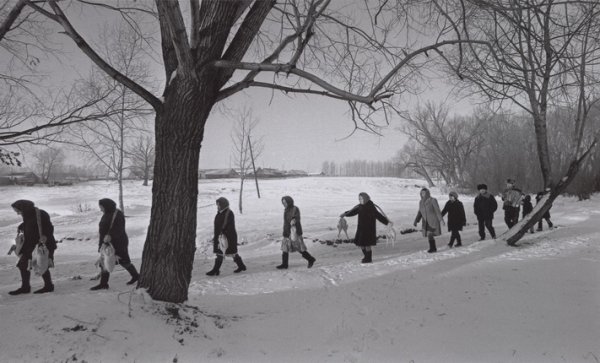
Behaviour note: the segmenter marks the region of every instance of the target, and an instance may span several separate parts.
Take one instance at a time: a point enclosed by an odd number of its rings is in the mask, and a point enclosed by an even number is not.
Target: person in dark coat
[[[531,196],[526,194],[523,198],[522,203],[523,208],[522,213],[522,217],[524,218],[533,210],[533,206],[531,200]],[[534,228],[533,225],[530,229],[530,233],[534,233]]]
[[[479,194],[474,201],[474,213],[478,220],[480,240],[485,240],[485,227],[488,230],[492,238],[496,238],[495,230],[493,226],[493,221],[494,213],[497,209],[498,205],[493,195],[487,192],[487,184],[479,184],[477,187]]]
[[[368,194],[362,191],[359,195],[359,204],[352,208],[352,209],[341,214],[340,217],[346,217],[358,215],[358,223],[354,243],[362,250],[364,257],[361,261],[361,263],[372,263],[372,246],[375,246],[377,242],[376,227],[376,222],[377,220],[386,225],[393,225],[391,221],[389,221],[387,217],[380,213]]]
[[[29,268],[33,253],[36,247],[40,243],[45,244],[49,254],[49,266],[53,266],[54,252],[57,247],[53,233],[54,229],[49,216],[47,212],[41,209],[36,208],[33,202],[28,200],[18,200],[11,205],[15,212],[23,217],[23,222],[18,227],[18,233],[23,233],[24,239],[24,243],[22,247],[17,265],[21,275],[21,288],[9,292],[10,295],[16,295],[31,292],[30,277],[31,273]],[[44,282],[44,287],[33,292],[36,293],[44,293],[54,291],[54,286],[51,279],[51,275],[49,269],[41,275]],[[37,214],[39,210],[41,228],[38,226]],[[39,231],[41,229],[42,236]]]
[[[451,233],[451,237],[448,245],[451,249],[455,240],[456,242],[456,247],[462,246],[461,237],[459,232],[466,224],[466,218],[463,204],[458,198],[458,194],[453,191],[449,193],[449,199],[441,212],[443,217],[448,213],[447,226],[448,224],[448,229]]]
[[[281,200],[284,207],[283,224],[283,238],[281,246],[282,254],[282,264],[275,267],[278,269],[288,269],[289,253],[298,251],[308,262],[307,268],[311,268],[316,260],[308,251],[303,239],[303,231],[301,223],[300,212],[299,208],[294,205],[294,200],[289,196],[284,196]],[[291,240],[295,237],[291,235],[292,227],[294,227],[296,231],[295,240]]]
[[[543,229],[543,220],[546,220],[549,229],[553,228],[553,224],[550,219],[551,218],[550,211],[549,209],[548,211],[544,213],[544,214],[538,223],[537,230],[538,231],[542,231]],[[537,194],[535,200],[536,198],[536,206],[544,196],[544,195],[548,193],[547,189],[546,191],[542,191],[538,193]]]
[[[237,268],[233,273],[239,273],[247,269],[241,257],[238,253],[237,236],[234,213],[230,209],[228,199],[221,197],[216,200],[217,209],[217,213],[214,220],[213,251],[216,255],[215,261],[213,269],[205,274],[209,276],[218,276],[220,272],[220,268],[224,259],[225,255],[233,256],[233,260],[237,264]],[[220,235],[224,235],[227,240],[227,246],[224,252],[220,246],[219,237]]]
[[[123,212],[116,208],[116,204],[112,199],[105,198],[99,200],[99,206],[103,214],[99,223],[99,237],[98,252],[100,252],[103,243],[109,243],[113,246],[117,260],[116,263],[119,264],[130,273],[131,278],[126,285],[132,285],[138,281],[139,275],[135,267],[131,262],[128,251],[128,237],[126,233],[125,218]],[[103,268],[101,272],[100,283],[92,287],[91,290],[108,289],[108,284],[110,273]]]

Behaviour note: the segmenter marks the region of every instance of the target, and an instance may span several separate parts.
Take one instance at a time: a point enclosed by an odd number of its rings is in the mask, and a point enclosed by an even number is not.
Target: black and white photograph
[[[0,0],[0,362],[15,362],[168,362],[412,363],[567,362],[600,363],[600,0]]]

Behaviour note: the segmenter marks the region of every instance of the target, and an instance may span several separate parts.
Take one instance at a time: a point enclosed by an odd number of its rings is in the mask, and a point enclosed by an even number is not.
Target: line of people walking
[[[34,250],[41,244],[47,249],[48,267],[41,275],[44,282],[44,287],[33,292],[38,294],[55,291],[49,268],[53,267],[56,242],[54,235],[54,228],[46,211],[37,208],[31,200],[18,200],[11,205],[15,212],[23,217],[23,222],[18,226],[17,243],[11,250],[15,249],[19,259],[17,265],[21,275],[21,288],[8,292],[12,296],[31,292],[30,280]],[[462,246],[462,239],[460,233],[466,224],[464,205],[455,191],[449,192],[449,198],[441,211],[436,198],[432,197],[428,188],[421,188],[418,211],[413,224],[415,228],[421,221],[421,234],[428,239],[429,246],[428,253],[437,252],[435,237],[440,236],[445,225],[444,218],[447,214],[447,227],[450,234],[449,248]],[[125,218],[112,199],[104,198],[99,200],[99,207],[103,214],[99,224],[99,236],[98,253],[108,246],[113,251],[115,263],[120,265],[132,276],[126,285],[134,285],[139,279],[139,273],[131,261],[128,250],[128,238],[125,226]],[[237,267],[233,272],[238,273],[248,270],[238,252],[238,238],[235,223],[235,216],[229,207],[229,201],[223,197],[216,199],[217,212],[214,219],[213,248],[215,259],[213,268],[205,274],[209,276],[219,276],[221,267],[226,257],[230,255]],[[377,221],[392,228],[392,223],[380,207],[375,204],[367,193],[361,192],[358,196],[359,203],[349,210],[340,214],[341,221],[346,217],[359,216],[354,241],[355,245],[361,249],[363,256],[361,263],[373,263],[372,247],[377,244],[376,225]],[[282,261],[276,269],[288,269],[290,252],[298,252],[307,262],[307,268],[312,268],[317,259],[309,253],[304,241],[300,210],[291,196],[282,196],[281,201],[284,208],[283,217],[283,228],[281,245]],[[489,192],[486,184],[479,184],[477,188],[479,192],[474,201],[474,213],[478,222],[478,232],[481,240],[486,239],[486,229],[492,238],[497,238],[493,223],[493,218],[498,206],[495,197]],[[523,205],[523,218],[532,211],[531,197],[516,188],[514,179],[508,179],[506,188],[502,194],[503,208],[505,212],[505,222],[509,228],[517,223],[521,204]],[[100,258],[98,263],[101,270],[99,275],[100,281],[91,290],[107,289],[111,269],[104,258]],[[542,221],[546,220],[549,228],[553,227],[548,210],[538,224],[538,230],[542,230]],[[538,203],[546,192],[537,193],[536,199]]]

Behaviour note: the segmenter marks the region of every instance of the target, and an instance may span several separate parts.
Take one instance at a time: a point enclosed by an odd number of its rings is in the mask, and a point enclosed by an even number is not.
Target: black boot
[[[244,271],[246,271],[246,267],[242,260],[241,256],[240,256],[236,254],[233,259],[236,264],[237,264],[238,267],[235,271],[234,269],[234,273],[238,273]]]
[[[30,271],[23,269],[19,268],[20,271],[22,283],[21,287],[19,289],[12,291],[9,292],[10,295],[17,295],[26,293],[30,293],[31,289],[30,284]]]
[[[365,257],[362,261],[362,263],[372,263],[372,251],[370,250],[365,250],[364,253],[365,253]]]
[[[311,268],[316,260],[315,258],[308,253],[308,251],[303,251],[305,252],[301,252],[303,258],[305,258],[308,262],[307,268]]]
[[[286,269],[288,268],[289,254],[288,252],[283,252],[282,255],[282,264],[275,267],[278,269]]]
[[[365,263],[366,261],[367,256],[366,252],[367,252],[365,248],[361,248],[361,250],[363,254],[363,260],[362,258],[361,263]]]
[[[131,263],[127,264],[124,264],[123,267],[130,273],[131,277],[131,279],[125,284],[130,285],[131,285],[135,283],[139,280],[139,274],[136,269],[134,265]]]
[[[207,276],[218,276],[220,272],[220,268],[222,264],[224,258],[220,255],[217,255],[214,266],[212,270],[206,273]]]
[[[108,289],[109,287],[108,282],[110,274],[110,273],[106,271],[102,271],[101,274],[100,281],[99,285],[97,285],[89,289],[93,291],[103,289]]]
[[[54,286],[51,279],[51,275],[49,270],[47,270],[42,276],[42,277],[44,281],[44,287],[33,292],[36,294],[44,293],[49,292],[53,292],[54,290]]]
[[[448,247],[451,248],[452,248],[454,243],[455,238],[456,237],[452,236],[448,244]],[[458,247],[458,244],[457,245]]]
[[[456,247],[458,247],[462,246],[462,244],[461,237],[459,233],[457,233],[456,240]]]
[[[428,251],[426,252],[431,253],[437,252],[437,250],[435,240],[434,238],[431,238],[427,241],[429,241],[429,245],[430,247]]]

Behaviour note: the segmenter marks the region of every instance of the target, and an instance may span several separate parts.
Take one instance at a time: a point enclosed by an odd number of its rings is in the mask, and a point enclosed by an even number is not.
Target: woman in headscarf
[[[56,241],[53,234],[54,228],[47,212],[43,210],[36,208],[33,202],[28,200],[18,200],[11,205],[15,212],[23,217],[23,222],[18,227],[18,233],[23,233],[24,242],[19,254],[19,260],[17,264],[21,275],[21,288],[9,292],[10,295],[16,295],[31,292],[30,277],[31,273],[29,268],[33,253],[36,247],[40,243],[45,244],[49,254],[48,256],[50,261],[49,266],[53,266],[53,262],[54,252],[56,248]],[[44,283],[44,287],[33,292],[35,293],[43,293],[55,291],[51,278],[50,270],[46,270],[42,275]],[[38,212],[40,222],[41,226],[38,226]]]
[[[431,196],[430,192],[427,188],[423,188],[420,192],[421,199],[419,203],[419,210],[413,225],[416,227],[418,222],[422,220],[422,230],[423,236],[428,238],[429,246],[428,253],[432,253],[437,252],[435,237],[441,235],[441,225],[445,225],[437,200]]]
[[[372,263],[372,246],[375,246],[377,242],[376,227],[376,222],[377,220],[386,225],[393,225],[391,221],[378,210],[376,206],[371,200],[370,196],[364,192],[359,193],[359,204],[352,208],[352,209],[341,214],[340,217],[345,217],[358,215],[358,223],[354,243],[361,248],[364,258],[360,261],[363,263]]]
[[[284,207],[283,234],[282,233],[283,238],[281,247],[282,253],[282,264],[275,267],[278,269],[288,269],[289,252],[300,252],[303,258],[305,258],[308,262],[307,268],[311,268],[316,260],[315,258],[308,253],[307,249],[302,236],[303,233],[300,216],[300,211],[298,207],[294,205],[294,200],[289,196],[284,196],[281,200]],[[295,233],[292,233],[292,228],[295,228]]]
[[[99,238],[98,253],[101,250],[103,243],[111,243],[115,251],[116,263],[119,264],[130,273],[131,278],[126,285],[132,285],[138,281],[139,275],[135,267],[131,262],[128,251],[128,238],[125,227],[125,219],[124,214],[120,210],[116,208],[116,204],[112,199],[105,198],[99,200],[99,207],[103,214],[99,224]],[[109,289],[108,281],[111,273],[102,266],[100,281],[98,285],[92,287],[90,290]]]
[[[213,251],[216,255],[215,263],[213,269],[205,274],[209,276],[218,276],[220,272],[220,268],[224,259],[225,255],[233,256],[233,260],[237,264],[237,268],[233,273],[239,273],[247,269],[238,253],[237,244],[237,236],[234,213],[230,209],[228,199],[221,197],[216,200],[217,210],[214,222]],[[227,245],[224,252],[220,244],[219,237],[222,235],[226,239]]]

